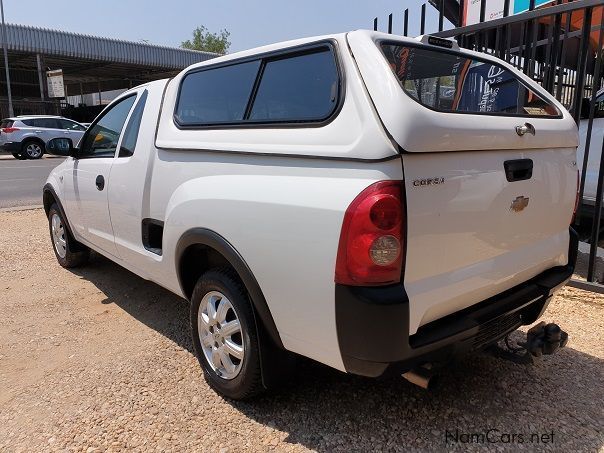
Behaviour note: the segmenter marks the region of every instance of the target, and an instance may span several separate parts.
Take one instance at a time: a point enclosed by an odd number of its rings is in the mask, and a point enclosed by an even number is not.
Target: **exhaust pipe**
[[[429,368],[420,367],[402,374],[402,377],[408,381],[426,390],[432,389],[435,384],[434,374]]]

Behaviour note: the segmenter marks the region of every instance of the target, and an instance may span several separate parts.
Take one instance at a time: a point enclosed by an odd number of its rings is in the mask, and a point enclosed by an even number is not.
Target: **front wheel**
[[[245,399],[263,392],[260,361],[260,349],[254,316],[247,291],[235,273],[229,269],[215,269],[207,272],[201,276],[196,285],[192,295],[190,317],[193,345],[208,384],[220,394],[233,399]]]
[[[50,234],[56,258],[60,265],[65,268],[71,268],[83,265],[89,260],[90,251],[87,247],[73,239],[71,235],[66,228],[66,222],[58,208],[57,204],[53,204],[49,211],[48,217]]]

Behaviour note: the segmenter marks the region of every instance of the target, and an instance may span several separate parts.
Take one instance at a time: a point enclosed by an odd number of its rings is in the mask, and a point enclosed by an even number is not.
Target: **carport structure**
[[[6,32],[10,78],[14,114],[59,114],[61,106],[60,99],[49,99],[47,91],[46,70],[62,69],[66,96],[75,96],[127,88],[149,81],[172,76],[189,65],[215,57],[216,54],[149,44],[140,42],[131,42],[114,39],[14,24],[6,24]],[[3,60],[0,59],[1,68],[0,95],[0,111],[3,118],[9,115],[6,80]]]

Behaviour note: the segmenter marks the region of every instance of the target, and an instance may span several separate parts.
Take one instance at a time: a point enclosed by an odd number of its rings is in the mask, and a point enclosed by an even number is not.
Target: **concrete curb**
[[[19,211],[34,210],[43,208],[43,205],[31,205],[27,206],[18,206],[14,207],[0,208],[0,213],[14,212]]]
[[[0,154],[0,160],[18,160],[11,155],[13,154]],[[66,158],[63,156],[59,156],[45,155],[41,158],[44,159],[49,159]]]

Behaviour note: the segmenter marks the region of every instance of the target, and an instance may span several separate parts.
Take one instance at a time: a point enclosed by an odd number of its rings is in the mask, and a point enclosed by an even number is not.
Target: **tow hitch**
[[[526,364],[533,363],[533,358],[552,354],[560,348],[565,347],[568,341],[568,334],[562,330],[557,324],[541,322],[528,330],[527,337],[525,342],[519,342],[517,347],[510,345],[509,339],[509,335],[505,337],[506,350],[497,344],[491,346],[487,350],[495,356],[502,359],[511,361],[515,363]]]
[[[521,364],[532,364],[535,357],[540,357],[543,355],[551,355],[560,348],[565,347],[568,341],[568,334],[561,329],[557,324],[541,322],[528,330],[525,342],[519,342],[516,347],[510,344],[509,333],[504,340],[506,347],[505,349],[500,346],[496,343],[488,347],[485,351],[498,358]],[[431,363],[427,363],[401,374],[403,378],[412,383],[427,390],[434,387],[436,377],[439,369],[443,364],[436,365]]]

